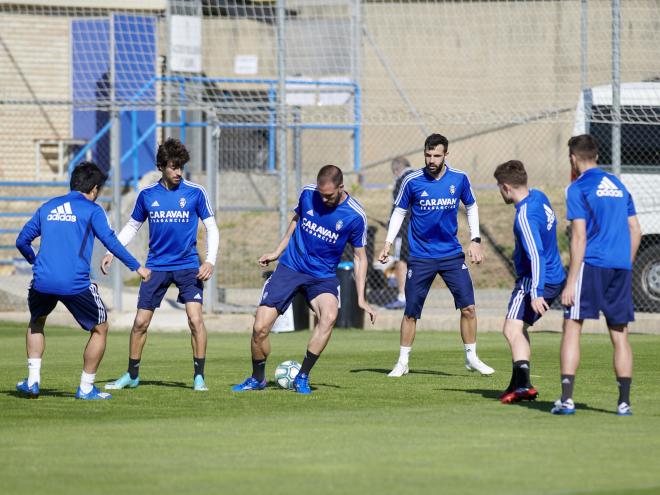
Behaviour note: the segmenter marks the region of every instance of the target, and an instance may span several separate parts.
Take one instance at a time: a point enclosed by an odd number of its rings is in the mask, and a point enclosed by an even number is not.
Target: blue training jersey
[[[93,236],[97,237],[105,247],[133,271],[138,269],[140,264],[121,244],[111,228],[105,212],[102,207],[86,198],[79,191],[73,191],[66,195],[54,198],[40,206],[31,219],[25,224],[16,241],[16,246],[27,261],[33,265],[33,288],[40,292],[61,295],[72,295],[87,290],[90,285],[90,264],[93,248]],[[39,253],[35,256],[31,243],[36,237],[41,237]]]
[[[203,186],[184,180],[175,189],[169,190],[158,182],[144,188],[139,194],[131,217],[141,223],[148,219],[149,223],[149,251],[146,266],[155,271],[170,271],[195,268],[199,268],[199,260],[196,246],[198,222],[199,218],[203,220],[214,215],[213,211],[206,192]]]
[[[408,232],[410,257],[434,259],[442,259],[454,257],[462,253],[462,248],[457,237],[458,224],[457,218],[459,199],[466,207],[476,202],[468,176],[459,170],[446,166],[446,172],[438,179],[433,178],[424,168],[408,174],[403,181],[399,193],[394,202],[395,207],[411,210],[411,218]]]
[[[545,284],[561,284],[565,278],[565,274],[559,253],[556,234],[557,220],[549,200],[543,192],[531,189],[528,196],[517,204],[513,230],[515,239],[515,246],[513,257],[517,277],[531,279],[530,294],[532,298],[543,297]]]
[[[607,173],[599,168],[592,168],[584,172],[578,179],[568,186],[566,194],[568,220],[585,219],[587,239],[584,262],[594,266],[617,269],[631,269],[631,240],[627,217],[637,215],[632,197],[621,181],[615,175]]]
[[[351,243],[354,247],[362,247],[366,246],[367,226],[367,217],[362,207],[357,201],[347,194],[347,198],[335,208],[326,208],[316,186],[312,184],[304,187],[297,206],[294,210],[299,219],[287,246],[279,261],[288,268],[319,278],[336,277],[336,270],[347,242]]]

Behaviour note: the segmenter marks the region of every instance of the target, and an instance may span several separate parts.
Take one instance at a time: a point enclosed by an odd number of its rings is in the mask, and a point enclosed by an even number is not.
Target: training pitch
[[[112,401],[83,403],[72,398],[80,378],[83,346],[88,336],[81,330],[47,327],[47,344],[42,369],[42,394],[38,400],[20,399],[14,391],[15,383],[26,376],[23,326],[0,323],[0,492],[7,494],[61,493],[218,494],[450,494],[660,494],[660,439],[659,336],[631,335],[635,364],[632,393],[633,417],[615,416],[617,392],[611,367],[611,346],[607,335],[583,335],[582,362],[576,381],[577,413],[571,417],[553,417],[548,411],[559,394],[558,333],[532,334],[532,378],[541,395],[536,402],[503,406],[495,399],[510,378],[510,354],[502,335],[481,333],[478,350],[481,358],[498,370],[491,378],[468,373],[463,365],[464,354],[458,333],[419,333],[411,357],[411,374],[397,380],[386,377],[398,354],[398,332],[337,331],[311,375],[312,396],[303,396],[277,388],[272,375],[277,364],[288,359],[302,360],[308,332],[274,335],[268,367],[269,388],[261,392],[233,393],[229,387],[245,379],[250,369],[248,334],[210,334],[206,373],[209,393],[193,392],[189,334],[149,334],[141,366],[141,384],[138,389],[115,391]],[[126,371],[128,333],[111,330],[106,354],[96,379],[101,386]]]

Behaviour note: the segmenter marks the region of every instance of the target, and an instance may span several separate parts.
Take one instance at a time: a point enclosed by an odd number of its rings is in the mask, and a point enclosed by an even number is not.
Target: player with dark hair
[[[90,263],[93,247],[93,238],[97,238],[127,266],[141,276],[143,280],[149,280],[150,270],[140,266],[139,262],[120,244],[110,226],[104,210],[95,202],[106,179],[105,175],[95,163],[83,162],[73,170],[70,182],[71,193],[54,198],[40,206],[21,231],[15,245],[28,262],[33,265],[33,277],[28,294],[28,304],[31,316],[26,335],[26,343],[28,362],[28,377],[16,386],[17,391],[33,399],[39,396],[41,362],[45,347],[44,327],[47,318],[59,301],[63,303],[83,329],[91,333],[83,355],[84,361],[80,384],[74,397],[86,400],[98,400],[109,399],[112,395],[99,391],[94,385],[96,372],[104,354],[108,329],[106,308],[99,295],[97,285],[90,282]],[[37,237],[41,237],[39,253],[35,255],[31,244]]]
[[[457,238],[457,217],[459,200],[466,206],[471,239],[468,254],[472,263],[480,264],[483,259],[480,245],[478,211],[476,201],[467,175],[463,172],[448,166],[445,162],[448,151],[448,139],[440,134],[429,135],[424,144],[425,167],[407,175],[394,202],[395,208],[391,216],[387,237],[379,258],[381,263],[387,263],[392,244],[405,218],[407,210],[412,210],[408,235],[410,247],[408,278],[405,285],[406,305],[401,325],[400,352],[398,361],[388,377],[401,377],[409,372],[408,360],[416,332],[416,321],[421,317],[422,309],[432,283],[438,273],[442,277],[454,297],[455,307],[460,310],[460,329],[466,355],[465,368],[486,375],[494,374],[494,370],[479,359],[476,350],[477,323],[473,285],[461,246]]]
[[[623,416],[631,415],[630,392],[633,362],[632,351],[628,339],[628,323],[634,321],[634,311],[632,297],[632,265],[641,241],[641,230],[632,197],[619,178],[597,167],[598,149],[595,139],[590,135],[573,136],[568,142],[570,164],[577,179],[566,190],[567,218],[571,223],[571,257],[568,276],[561,298],[565,308],[560,357],[562,395],[551,410],[553,414],[572,414],[576,411],[573,399],[574,380],[580,359],[580,336],[584,319],[598,319],[601,311],[604,313],[614,351],[614,369],[619,389],[617,414]]]
[[[146,187],[139,193],[131,217],[117,237],[125,246],[133,239],[144,222],[149,221],[149,252],[146,265],[154,271],[151,280],[141,284],[138,298],[137,311],[129,341],[128,371],[117,380],[106,385],[106,389],[136,388],[139,384],[139,367],[149,325],[167,290],[174,283],[179,290],[178,302],[185,305],[190,330],[194,364],[193,389],[197,391],[208,391],[204,378],[207,337],[202,310],[204,282],[210,279],[215,265],[219,241],[219,233],[210,201],[204,187],[183,179],[184,167],[189,160],[189,154],[185,146],[178,140],[170,138],[159,146],[157,153],[157,168],[162,174],[159,181]],[[206,229],[207,245],[205,262],[200,265],[196,246],[198,223],[200,217]],[[108,254],[102,260],[101,269],[106,274],[112,260],[112,254]]]
[[[395,238],[393,244],[394,252],[392,258],[394,261],[394,269],[398,292],[397,299],[386,304],[384,308],[391,309],[401,309],[405,308],[405,282],[408,269],[407,261],[409,254],[408,229],[410,214],[408,211],[398,234]],[[399,194],[403,181],[407,175],[414,172],[407,158],[400,156],[393,159],[391,164],[391,168],[395,181],[393,192],[393,202]],[[396,208],[393,204],[392,211]]]
[[[522,161],[512,160],[497,166],[494,175],[504,203],[515,205],[516,211],[513,230],[515,241],[513,257],[517,277],[502,330],[512,352],[512,376],[509,385],[500,397],[502,403],[512,403],[524,400],[534,400],[539,394],[530,381],[530,360],[531,354],[528,330],[549,308],[552,303],[560,294],[565,279],[565,275],[558,249],[556,233],[557,221],[552,205],[545,194],[538,190],[527,188],[528,177]]]
[[[368,313],[373,324],[376,315],[364,298],[367,267],[366,245],[367,219],[363,207],[344,190],[342,170],[333,165],[326,165],[319,170],[316,183],[304,187],[286,233],[275,250],[260,257],[258,263],[263,267],[279,259],[278,265],[272,276],[265,282],[260,303],[256,313],[251,341],[252,375],[231,389],[238,392],[260,390],[266,388],[265,368],[270,349],[269,334],[278,316],[284,313],[299,290],[303,293],[317,318],[300,371],[294,381],[294,391],[303,394],[310,394],[309,373],[329,341],[338,313],[339,282],[336,276],[337,267],[347,242],[354,247],[355,278],[358,296],[358,306]]]

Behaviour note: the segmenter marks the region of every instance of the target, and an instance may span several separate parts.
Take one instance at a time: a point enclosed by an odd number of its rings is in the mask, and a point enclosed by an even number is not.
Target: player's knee
[[[270,327],[262,322],[255,321],[253,328],[253,337],[255,341],[260,341],[264,339],[269,335]]]
[[[105,337],[106,336],[108,332],[109,326],[107,322],[105,322],[95,326],[92,330],[100,335]]]
[[[197,315],[189,317],[188,316],[188,321],[190,329],[194,333],[201,331],[204,329],[204,323],[203,319],[201,315]]]
[[[332,328],[337,320],[338,314],[338,310],[330,310],[332,311],[327,311],[321,314],[320,319],[321,325],[327,328]]]
[[[141,319],[136,318],[132,329],[132,333],[141,335],[147,332],[148,326],[150,322],[149,320]]]
[[[475,305],[471,305],[460,309],[461,313],[462,316],[469,319],[475,319],[476,317],[476,310]]]

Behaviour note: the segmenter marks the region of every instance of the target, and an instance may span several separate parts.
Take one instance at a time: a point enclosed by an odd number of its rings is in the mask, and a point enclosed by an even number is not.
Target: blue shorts
[[[328,293],[338,298],[339,294],[339,281],[337,277],[325,278],[317,278],[294,270],[280,263],[279,263],[275,271],[266,281],[263,286],[262,295],[259,305],[276,308],[279,314],[283,314],[287,309],[295,296],[296,292],[301,291],[305,296],[309,303],[319,295],[324,293]]]
[[[405,286],[406,306],[404,314],[409,317],[420,319],[424,303],[435,277],[439,274],[453,295],[456,309],[463,308],[474,304],[474,290],[468,267],[465,263],[465,256],[462,252],[459,256],[448,259],[426,259],[410,257],[408,261],[408,267],[407,280]]]
[[[531,302],[531,295],[530,293],[532,280],[529,278],[522,278],[517,281],[509,302],[506,319],[515,320],[521,320],[531,326],[538,320],[541,316],[532,309]],[[543,291],[543,297],[550,307],[555,299],[560,295],[563,288],[563,283],[561,284],[545,284]]]
[[[159,307],[165,294],[173,282],[179,290],[177,301],[183,304],[191,302],[203,303],[203,295],[204,285],[202,281],[196,278],[198,273],[198,268],[171,271],[152,271],[151,277],[148,282],[142,282],[140,286],[137,307],[141,309],[153,310]]]
[[[53,310],[59,301],[65,306],[84,330],[89,331],[98,325],[107,321],[107,314],[105,306],[99,294],[97,284],[91,284],[88,288],[77,294],[71,295],[62,295],[43,293],[31,287],[28,293],[28,305],[31,316],[30,323],[33,323],[40,318],[48,316]]]
[[[630,322],[634,321],[634,311],[632,295],[632,271],[625,269],[615,269],[603,268],[583,263],[576,284],[575,299],[574,306],[564,308],[564,318],[576,320],[591,319],[598,319],[601,310],[605,316],[608,326],[625,325]]]

